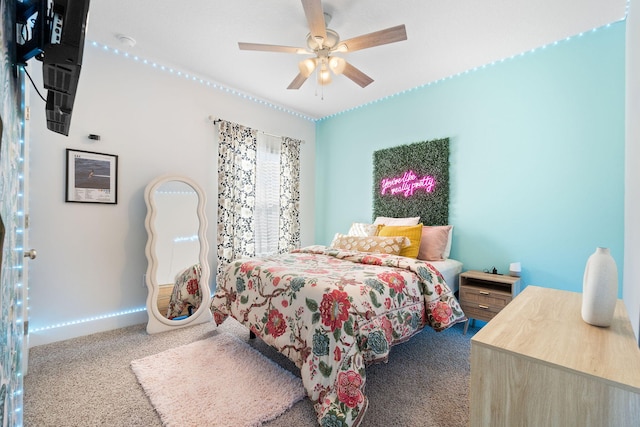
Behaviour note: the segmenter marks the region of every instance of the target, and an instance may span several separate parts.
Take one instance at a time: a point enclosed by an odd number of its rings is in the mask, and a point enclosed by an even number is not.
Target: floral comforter
[[[186,309],[188,309],[188,314],[191,315],[191,311],[195,310],[199,307],[202,300],[199,283],[202,274],[201,265],[198,263],[187,268],[177,275],[169,302],[168,309],[166,315],[167,319],[173,319],[182,316]]]
[[[216,324],[220,324],[230,315],[247,326],[258,336],[294,362],[301,369],[301,375],[308,397],[314,402],[320,426],[358,426],[369,402],[364,394],[366,364],[387,360],[390,347],[411,337],[427,325],[439,332],[466,319],[458,303],[439,272],[430,263],[404,257],[333,249],[322,246],[312,246],[290,253],[265,258],[236,260],[224,268],[218,283],[211,306]]]

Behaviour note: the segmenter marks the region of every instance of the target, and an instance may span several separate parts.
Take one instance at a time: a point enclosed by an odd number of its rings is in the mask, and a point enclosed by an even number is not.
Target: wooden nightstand
[[[520,278],[511,276],[487,273],[471,270],[460,274],[459,279],[459,300],[461,307],[465,314],[469,319],[477,319],[485,321],[489,321],[509,303],[520,291]],[[463,333],[466,334],[469,322],[466,322]]]

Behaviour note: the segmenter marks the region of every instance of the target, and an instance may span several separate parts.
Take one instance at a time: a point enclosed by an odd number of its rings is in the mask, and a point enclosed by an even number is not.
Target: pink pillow
[[[450,224],[445,226],[423,226],[420,247],[417,259],[431,261],[439,261],[445,259],[444,256],[452,226]]]

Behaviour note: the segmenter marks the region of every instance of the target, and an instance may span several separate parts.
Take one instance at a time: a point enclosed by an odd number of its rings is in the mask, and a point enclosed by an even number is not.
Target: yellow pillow
[[[405,247],[400,251],[400,255],[411,258],[417,258],[419,252],[423,226],[421,223],[414,226],[382,226],[378,232],[378,236],[404,236],[410,239],[411,244]]]

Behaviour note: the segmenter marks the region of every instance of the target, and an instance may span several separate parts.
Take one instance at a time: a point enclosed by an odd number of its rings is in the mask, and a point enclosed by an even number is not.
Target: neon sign
[[[416,190],[423,189],[429,193],[433,191],[436,183],[434,177],[427,175],[420,178],[411,170],[407,170],[402,176],[382,179],[381,184],[381,195],[389,194],[391,195],[402,194],[406,197],[412,196]]]

